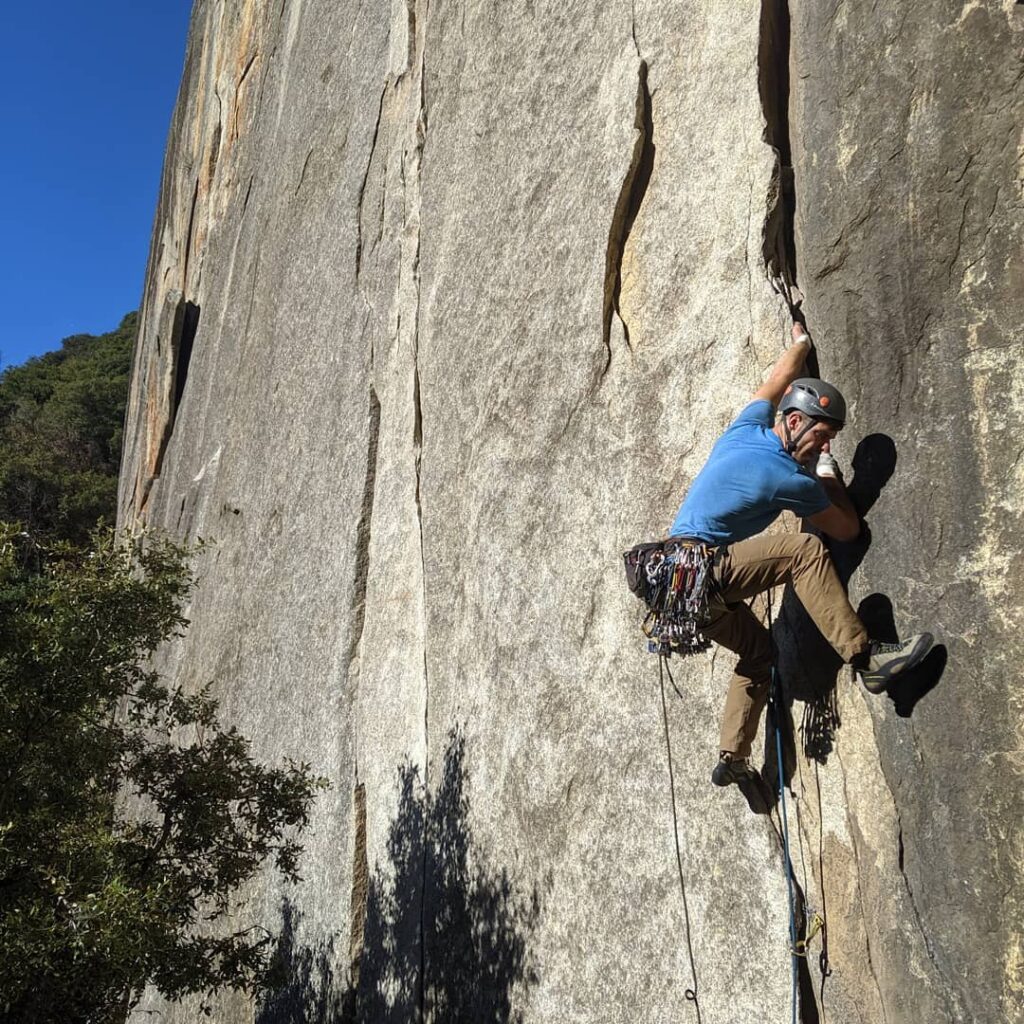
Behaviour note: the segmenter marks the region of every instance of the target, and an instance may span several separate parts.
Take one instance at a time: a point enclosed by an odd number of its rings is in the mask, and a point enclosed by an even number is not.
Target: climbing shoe
[[[885,692],[891,682],[898,674],[919,664],[932,647],[934,640],[930,633],[920,633],[898,643],[884,643],[873,640],[868,651],[854,662],[854,668],[866,689],[873,694],[880,694]]]
[[[719,761],[712,774],[711,780],[714,785],[722,787],[735,783],[751,781],[757,778],[757,771],[750,766],[747,758],[736,758],[726,753],[721,755]]]

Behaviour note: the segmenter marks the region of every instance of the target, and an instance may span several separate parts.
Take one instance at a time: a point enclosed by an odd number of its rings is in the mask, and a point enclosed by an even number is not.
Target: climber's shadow
[[[818,630],[791,587],[787,585],[773,628],[777,670],[783,693],[784,712],[781,717],[786,778],[790,778],[795,766],[796,747],[791,710],[794,699],[805,705],[802,726],[805,754],[824,764],[834,745],[835,733],[840,723],[835,697],[836,681],[844,662]],[[852,459],[853,476],[846,490],[863,523],[860,535],[851,542],[836,541],[807,526],[805,528],[821,537],[829,551],[844,589],[870,549],[872,536],[866,517],[894,472],[897,459],[895,443],[885,434],[872,434],[861,440]],[[777,782],[774,728],[770,728],[766,737],[766,775],[773,784]]]
[[[805,756],[824,764],[834,748],[835,736],[840,724],[835,688],[843,662],[818,630],[791,587],[786,587],[772,632],[777,654],[777,671],[782,690],[783,707],[778,715],[769,715],[766,736],[764,777],[777,794],[775,718],[781,718],[784,775],[788,782],[796,768],[796,731],[791,710],[795,699],[804,704],[801,726]],[[852,542],[842,542],[820,535],[828,549],[844,589],[866,555],[873,539],[866,517],[894,472],[898,455],[893,440],[885,434],[870,434],[859,443],[852,462],[853,476],[847,491],[863,525],[860,536]],[[908,718],[919,700],[939,683],[946,661],[946,648],[938,645],[917,668],[904,674],[888,692],[898,714]],[[891,642],[897,638],[891,601],[880,593],[865,599],[858,610],[872,638]]]
[[[924,696],[938,685],[946,665],[948,654],[946,646],[939,644],[934,647],[919,665],[900,674],[887,691],[887,695],[893,703],[896,714],[901,717],[910,717],[917,704]],[[872,638],[887,642],[895,642],[898,638],[891,600],[883,594],[871,594],[858,605],[858,614]]]

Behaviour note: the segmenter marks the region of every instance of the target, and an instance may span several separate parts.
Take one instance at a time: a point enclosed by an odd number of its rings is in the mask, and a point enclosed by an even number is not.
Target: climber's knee
[[[751,687],[759,690],[769,685],[772,662],[772,652],[770,638],[766,630],[762,630],[741,654],[735,669],[736,674],[750,680]]]
[[[803,557],[817,558],[826,553],[826,549],[823,541],[818,535],[810,533],[800,533],[795,535],[797,542],[797,547]]]
[[[818,564],[824,559],[829,557],[827,549],[819,536],[809,533],[794,534],[794,545],[793,568],[796,573],[807,567]]]

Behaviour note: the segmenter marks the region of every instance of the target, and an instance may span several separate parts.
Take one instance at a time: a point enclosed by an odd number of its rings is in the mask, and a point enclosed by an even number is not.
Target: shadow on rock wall
[[[334,967],[336,960],[335,939],[329,940],[312,947],[299,944],[296,934],[304,916],[287,898],[282,905],[282,929],[276,953],[277,988],[262,1004],[256,1017],[256,1024],[338,1024],[352,1020],[352,993],[347,977],[343,980],[336,977]]]
[[[781,716],[786,779],[791,778],[795,767],[796,745],[791,709],[794,699],[805,704],[801,725],[805,755],[824,765],[834,746],[835,733],[840,725],[835,689],[843,662],[817,629],[791,587],[786,587],[773,630],[779,676],[782,684],[786,713]],[[895,470],[897,458],[895,443],[885,434],[872,434],[860,441],[852,462],[854,474],[847,491],[862,521],[861,535],[849,544],[822,536],[845,588],[862,562],[873,540],[865,518]],[[938,645],[918,668],[904,674],[888,693],[899,715],[909,717],[918,701],[938,684],[946,663],[946,648]],[[889,642],[897,639],[891,601],[883,595],[876,594],[865,599],[857,609],[872,638]],[[766,737],[766,775],[773,785],[777,779],[774,730],[770,728]]]
[[[512,993],[537,982],[527,943],[542,911],[536,887],[528,897],[519,891],[505,868],[492,867],[474,840],[470,822],[464,736],[455,728],[450,734],[436,791],[426,791],[417,768],[408,764],[399,768],[399,807],[388,834],[386,865],[377,864],[369,880],[363,934],[352,939],[342,980],[336,973],[341,954],[334,939],[313,948],[295,943],[300,913],[286,901],[278,953],[283,983],[257,1014],[257,1024],[404,1024],[416,1020],[489,1024],[513,1024],[523,1018],[512,1006]]]
[[[805,756],[824,765],[833,749],[840,722],[836,692],[840,670],[847,672],[841,659],[818,630],[791,587],[787,585],[772,631],[782,706],[777,707],[770,700],[766,722],[764,765],[760,778],[747,785],[743,792],[753,813],[769,814],[779,801],[778,736],[780,732],[784,778],[788,784],[797,770],[796,732],[792,711],[794,700],[804,703],[800,728]],[[862,523],[861,535],[853,542],[840,542],[819,534],[828,549],[844,590],[869,550],[873,537],[865,518],[896,468],[896,449],[892,439],[877,433],[861,440],[852,462],[854,474],[847,491]],[[818,960],[820,991],[816,1002],[811,969],[805,957],[797,960],[802,1019],[810,1023],[819,1021],[818,1004],[823,1004],[826,980],[831,974],[828,952],[828,933],[820,783],[815,765],[814,781],[818,803],[818,874],[821,904],[821,942]],[[888,692],[898,715],[909,716],[920,699],[938,684],[946,662],[946,649],[939,645],[916,669],[902,674]],[[876,593],[861,603],[858,612],[872,639],[890,642],[897,639],[891,600]],[[806,863],[799,875],[790,860],[788,868],[794,899],[794,930],[799,942],[807,942],[811,915],[803,887],[807,881]],[[776,835],[782,846],[781,816]]]

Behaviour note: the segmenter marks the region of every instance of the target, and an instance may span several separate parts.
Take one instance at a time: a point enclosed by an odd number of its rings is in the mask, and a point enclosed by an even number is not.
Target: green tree
[[[84,543],[98,518],[113,521],[132,353],[137,329],[137,315],[129,312],[116,330],[99,336],[77,335],[65,339],[60,349],[4,370],[0,377],[0,520],[21,522],[33,535]]]
[[[287,879],[296,879],[301,834],[317,789],[324,785],[304,763],[267,767],[253,759],[247,739],[218,723],[216,701],[205,691],[189,694],[167,686],[149,664],[158,646],[181,635],[188,624],[181,610],[194,584],[187,549],[154,539],[117,543],[110,532],[96,533],[91,548],[41,547],[14,527],[0,523],[0,1019],[16,1024],[123,1022],[127,1010],[148,983],[173,999],[226,986],[254,991],[266,984],[273,942],[263,930],[230,926],[233,894],[266,863]]]

